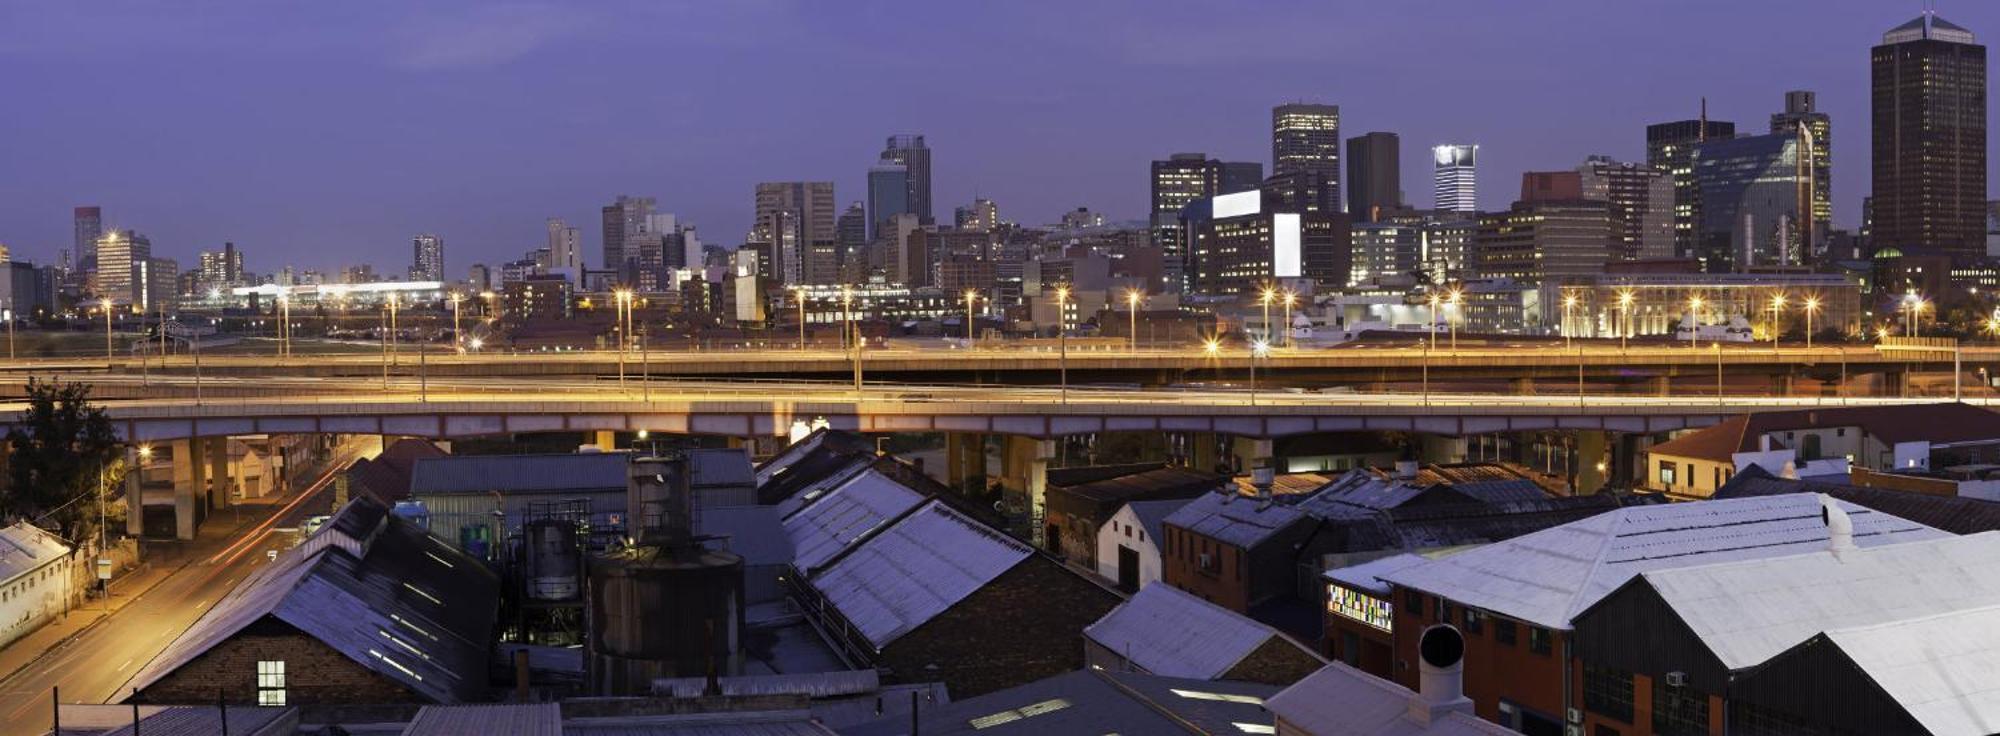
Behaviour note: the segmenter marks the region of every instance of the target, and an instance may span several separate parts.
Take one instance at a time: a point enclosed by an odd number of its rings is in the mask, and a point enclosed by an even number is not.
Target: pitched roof
[[[726,486],[731,487],[746,487],[755,485],[755,475],[747,448],[709,448],[684,450],[684,454],[689,470],[689,484],[694,488]]]
[[[261,567],[191,625],[133,678],[141,690],[267,616],[284,622],[369,669],[439,704],[483,698],[489,640],[499,593],[499,581],[480,563],[370,500],[357,498],[336,512],[333,519],[296,548],[282,552],[273,563]],[[424,652],[420,657],[404,654],[413,648]]]
[[[1752,667],[1821,632],[1929,616],[1939,612],[2000,605],[2000,531],[1965,536],[1945,536],[1867,547],[1837,555],[1823,549],[1802,554],[1647,571],[1642,577],[1729,670]]]
[[[1621,508],[1382,575],[1383,580],[1546,627],[1568,630],[1575,615],[1641,572],[1725,561],[1781,556],[1824,547],[1828,539],[1817,498],[1806,494]],[[1942,531],[1843,502],[1855,525],[1854,542],[1865,547],[1948,536]]]
[[[1826,632],[1820,637],[1834,645],[1931,734],[1987,734],[2000,732],[2000,678],[1994,675],[2000,667],[2000,606],[1987,606],[1924,617]]]
[[[1741,415],[1651,447],[1650,453],[1728,462],[1734,453],[1758,450],[1759,438],[1769,433],[1819,428],[1859,427],[1863,432],[1888,444],[1912,441],[1928,441],[1935,445],[1983,441],[2000,441],[2000,413],[1960,402],[1809,409]]]
[[[1310,519],[1307,515],[1290,505],[1274,501],[1243,497],[1233,494],[1211,493],[1196,497],[1167,517],[1163,522],[1228,544],[1247,549],[1256,546],[1280,531]]]
[[[627,487],[629,452],[583,452],[515,455],[451,456],[418,459],[414,467],[411,483],[412,494],[569,492],[583,490],[621,490]]]
[[[1402,553],[1387,556],[1345,567],[1330,569],[1321,574],[1323,578],[1347,588],[1366,592],[1379,597],[1389,596],[1393,590],[1380,577],[1397,570],[1425,563],[1427,558],[1414,554]]]
[[[0,584],[40,568],[69,553],[70,548],[54,535],[25,521],[18,521],[11,525],[0,529]]]
[[[782,526],[795,551],[793,565],[807,574],[832,560],[860,539],[923,502],[922,495],[872,469],[863,466],[821,495],[800,501],[808,504],[789,511],[790,501],[777,507],[783,515]]]
[[[816,431],[781,451],[754,470],[753,477],[761,496],[771,502],[792,495],[793,490],[773,488],[767,496],[766,486],[786,476],[798,476],[805,469],[804,464],[819,465],[844,465],[849,458],[874,455],[873,445],[859,435],[825,429]],[[803,473],[811,477],[819,473]]]
[[[854,628],[879,649],[933,618],[1031,555],[1033,549],[934,500],[866,539],[810,579],[810,583],[831,602]]]
[[[1145,532],[1149,540],[1158,540],[1163,538],[1163,521],[1172,514],[1189,503],[1191,499],[1164,499],[1162,500],[1134,501],[1126,504]]]
[[[1095,480],[1069,486],[1049,486],[1050,493],[1065,493],[1086,500],[1101,502],[1115,502],[1141,498],[1188,497],[1222,487],[1229,482],[1228,477],[1181,467],[1167,466]]]
[[[122,726],[103,732],[91,731],[99,736],[133,736],[138,733],[147,736],[210,736],[223,732],[223,716],[214,705],[200,706],[176,706],[163,708],[142,717],[136,728],[127,718]],[[298,714],[296,709],[265,707],[230,706],[225,709],[228,733],[250,736],[271,736],[293,733]],[[71,733],[67,726],[62,733]]]
[[[1151,674],[1204,680],[1219,678],[1275,636],[1317,660],[1318,656],[1270,627],[1168,585],[1150,584],[1083,631],[1084,636]]]
[[[1399,736],[1425,734],[1445,736],[1500,736],[1516,732],[1463,712],[1450,713],[1426,726],[1409,719],[1410,701],[1417,695],[1412,690],[1341,663],[1334,662],[1269,698],[1265,705],[1275,718],[1314,734],[1350,734],[1356,736]]]
[[[489,734],[495,736],[562,736],[564,732],[559,703],[510,703],[505,704],[456,705],[446,706],[433,705],[423,706],[401,732],[401,736],[456,736],[464,734]]]
[[[791,564],[795,557],[795,551],[783,525],[783,520],[774,506],[720,506],[699,508],[696,512],[696,534],[720,537],[720,547],[743,557],[745,564],[750,566]]]
[[[1738,472],[1713,495],[1715,499],[1739,498],[1797,493],[1825,493],[1841,500],[1956,534],[1969,534],[2000,529],[2000,502],[1960,496],[1942,496],[1881,488],[1863,487],[1817,481],[1780,478],[1753,464]]]
[[[1187,733],[1190,725],[1204,733],[1248,733],[1233,724],[1268,726],[1271,722],[1261,703],[1278,689],[1273,686],[1235,682],[1215,682],[1085,669],[1050,677],[1013,688],[919,710],[919,732],[931,736],[967,735],[990,736],[1100,736],[1111,733],[1134,734]],[[900,736],[911,732],[909,716],[890,717],[842,730],[844,736]]]

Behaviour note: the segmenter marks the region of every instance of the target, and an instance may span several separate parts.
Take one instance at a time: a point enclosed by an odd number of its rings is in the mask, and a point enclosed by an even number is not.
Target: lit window
[[[1058,698],[1031,704],[1015,709],[1008,710],[969,720],[968,724],[976,731],[1064,709],[1072,705],[1069,701]]]
[[[285,662],[260,660],[256,665],[257,704],[261,706],[286,706],[285,673]]]
[[[1172,693],[1183,698],[1260,705],[1264,703],[1263,699],[1255,696],[1207,692],[1176,689],[1169,689]]]

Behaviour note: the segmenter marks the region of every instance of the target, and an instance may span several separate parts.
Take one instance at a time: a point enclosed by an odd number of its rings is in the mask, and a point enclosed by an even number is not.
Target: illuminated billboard
[[[1273,215],[1272,236],[1273,253],[1272,258],[1272,277],[1277,278],[1299,278],[1302,274],[1302,257],[1301,250],[1302,224],[1300,215],[1295,213],[1280,213]]]
[[[1332,613],[1367,625],[1386,632],[1392,630],[1393,614],[1392,604],[1388,601],[1335,584],[1329,584],[1328,610]]]
[[[1261,211],[1261,191],[1252,190],[1243,192],[1221,195],[1213,198],[1211,204],[1213,218],[1219,219],[1257,214]]]

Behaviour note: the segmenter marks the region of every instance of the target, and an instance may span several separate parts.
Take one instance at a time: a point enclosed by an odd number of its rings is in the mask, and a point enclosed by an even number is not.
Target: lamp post
[[[964,295],[966,306],[966,345],[967,349],[973,348],[975,339],[975,330],[974,325],[975,317],[974,313],[978,295],[976,290],[968,289]]]
[[[9,360],[15,359],[15,324],[16,316],[14,313],[12,299],[8,299],[8,307],[6,311],[6,317],[8,325],[8,336]]]
[[[1621,352],[1627,351],[1629,337],[1633,331],[1630,314],[1636,296],[1629,290],[1620,291],[1618,298],[1620,310],[1620,324]]]
[[[1275,297],[1275,291],[1267,285],[1261,293],[1259,300],[1263,308],[1263,339],[1267,341],[1273,339],[1272,327],[1270,323],[1270,317],[1271,305]]]
[[[458,353],[464,354],[465,350],[461,329],[460,310],[463,295],[454,292],[450,297],[450,302],[452,310],[454,345]]]
[[[851,333],[853,356],[853,380],[857,402],[861,399],[863,388],[863,369],[862,358],[863,342],[851,308],[852,290],[850,286],[842,285],[842,301],[843,317],[848,327],[843,333]]]
[[[1423,358],[1420,362],[1421,374],[1421,392],[1423,396],[1423,404],[1428,405],[1428,370],[1431,352],[1435,342],[1440,308],[1442,301],[1441,297],[1434,292],[1428,295],[1429,315],[1429,335],[1424,344]]]
[[[805,296],[806,292],[804,286],[794,287],[795,298],[797,302],[799,322],[799,348],[801,352],[807,350],[807,320]]]
[[[290,356],[289,332],[290,328],[289,315],[289,294],[279,294],[278,299],[278,316],[280,321],[278,333],[279,341],[279,354],[282,359]]]
[[[112,331],[113,309],[113,301],[107,296],[102,302],[105,318],[105,335],[106,357],[107,361],[114,359]]]
[[[1297,294],[1288,290],[1283,295],[1282,300],[1285,308],[1284,315],[1284,338],[1281,345],[1288,348],[1293,347],[1292,329],[1291,325],[1292,317],[1292,309],[1297,300]]]
[[[617,341],[618,382],[621,393],[625,386],[625,380],[626,342],[627,338],[626,325],[626,315],[629,310],[628,304],[630,292],[624,289],[620,289],[614,292],[615,304],[615,318],[616,324],[614,331]]]
[[[1573,338],[1572,310],[1578,304],[1578,299],[1574,293],[1564,295],[1562,302],[1564,310],[1562,332],[1565,339],[1565,350],[1574,348]]]
[[[399,296],[394,292],[389,292],[389,310],[390,330],[388,343],[389,347],[389,358],[392,365],[398,363],[399,329],[397,318],[399,305]]]
[[[1771,329],[1774,353],[1779,348],[1781,331],[1780,325],[1781,311],[1787,301],[1784,294],[1780,293],[1772,296],[1770,303],[1772,316],[1771,321]]]
[[[1704,302],[1700,296],[1693,296],[1688,299],[1689,310],[1690,348],[1694,349],[1698,348],[1698,330],[1701,321],[1699,312]]]
[[[1723,374],[1722,347],[1719,340],[1711,344],[1716,357],[1717,377],[1717,402],[1719,406],[1723,403]]]
[[[1462,292],[1458,290],[1449,291],[1446,303],[1448,315],[1456,314],[1462,299]],[[1448,325],[1451,344],[1451,353],[1456,356],[1456,319],[1448,316]]]
[[[1805,314],[1805,334],[1806,348],[1810,351],[1812,347],[1813,328],[1812,323],[1814,314],[1819,308],[1819,299],[1815,296],[1808,296],[1803,303],[1803,307]]]
[[[1141,292],[1136,289],[1127,291],[1128,313],[1129,322],[1128,327],[1128,351],[1136,352],[1137,344],[1136,321],[1137,311],[1142,298]]]
[[[1067,304],[1069,293],[1069,288],[1066,284],[1056,288],[1056,294],[1058,313],[1059,371],[1059,391],[1060,403],[1067,405],[1067,371],[1066,360]]]
[[[1258,358],[1266,356],[1269,349],[1269,343],[1266,339],[1252,342],[1249,361],[1250,402],[1252,406],[1257,406],[1257,390],[1256,365]]]

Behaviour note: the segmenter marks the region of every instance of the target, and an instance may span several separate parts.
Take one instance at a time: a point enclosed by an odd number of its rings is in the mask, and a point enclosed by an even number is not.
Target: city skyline
[[[74,206],[103,206],[106,229],[136,229],[182,263],[233,240],[255,270],[406,264],[410,233],[435,232],[453,243],[448,279],[475,262],[497,264],[541,243],[547,217],[587,224],[618,193],[650,197],[727,248],[749,233],[756,181],[833,180],[837,207],[866,198],[864,178],[886,135],[921,133],[935,152],[933,210],[946,211],[984,195],[1024,225],[1048,222],[1081,205],[1123,222],[1146,217],[1146,163],[1184,150],[1269,166],[1269,108],[1295,100],[1341,106],[1343,138],[1374,130],[1396,132],[1411,151],[1446,141],[1480,144],[1480,208],[1504,209],[1520,171],[1573,169],[1592,153],[1643,161],[1644,125],[1695,117],[1704,96],[1711,116],[1751,131],[1783,107],[1786,90],[1813,90],[1845,142],[1834,150],[1834,225],[1854,228],[1868,184],[1868,47],[1921,9],[1855,3],[1816,7],[1813,33],[1771,37],[1757,29],[1796,15],[1781,5],[1731,9],[1731,24],[1688,4],[1608,8],[1569,3],[1529,9],[1288,8],[1296,23],[1210,17],[1189,5],[1139,15],[1107,7],[1069,10],[1072,23],[1044,28],[1027,8],[923,9],[908,14],[923,26],[973,29],[915,43],[972,47],[928,66],[858,41],[817,38],[895,15],[887,6],[850,14],[812,6],[652,9],[539,5],[466,6],[375,18],[387,32],[353,21],[316,24],[313,10],[275,19],[225,2],[196,20],[137,9],[22,8],[0,33],[0,54],[24,72],[22,111],[1,143],[0,238],[20,258],[51,264],[70,242]],[[630,66],[642,49],[618,19],[654,21],[710,62],[704,74],[660,75]],[[888,72],[907,75],[911,91],[834,115],[792,115]],[[809,54],[825,55],[793,97],[747,91]],[[1939,14],[1977,34],[2000,28],[2000,9],[1970,5],[1939,7]],[[1219,35],[1209,50],[1169,52],[1159,40],[1194,22]],[[603,69],[624,69],[653,93],[603,101]],[[1401,174],[1413,205],[1423,206],[1430,161],[1405,152]],[[1578,37],[1576,27],[1636,29],[1630,36]],[[67,26],[93,29],[62,46],[46,41]],[[602,252],[596,228],[583,227],[584,253]],[[1619,64],[1576,64],[1593,53],[1623,55]],[[1388,54],[1400,48],[1452,48],[1452,54]],[[773,30],[753,42],[737,36],[750,27]],[[953,86],[970,75],[993,83]],[[133,112],[94,115],[111,104]]]

